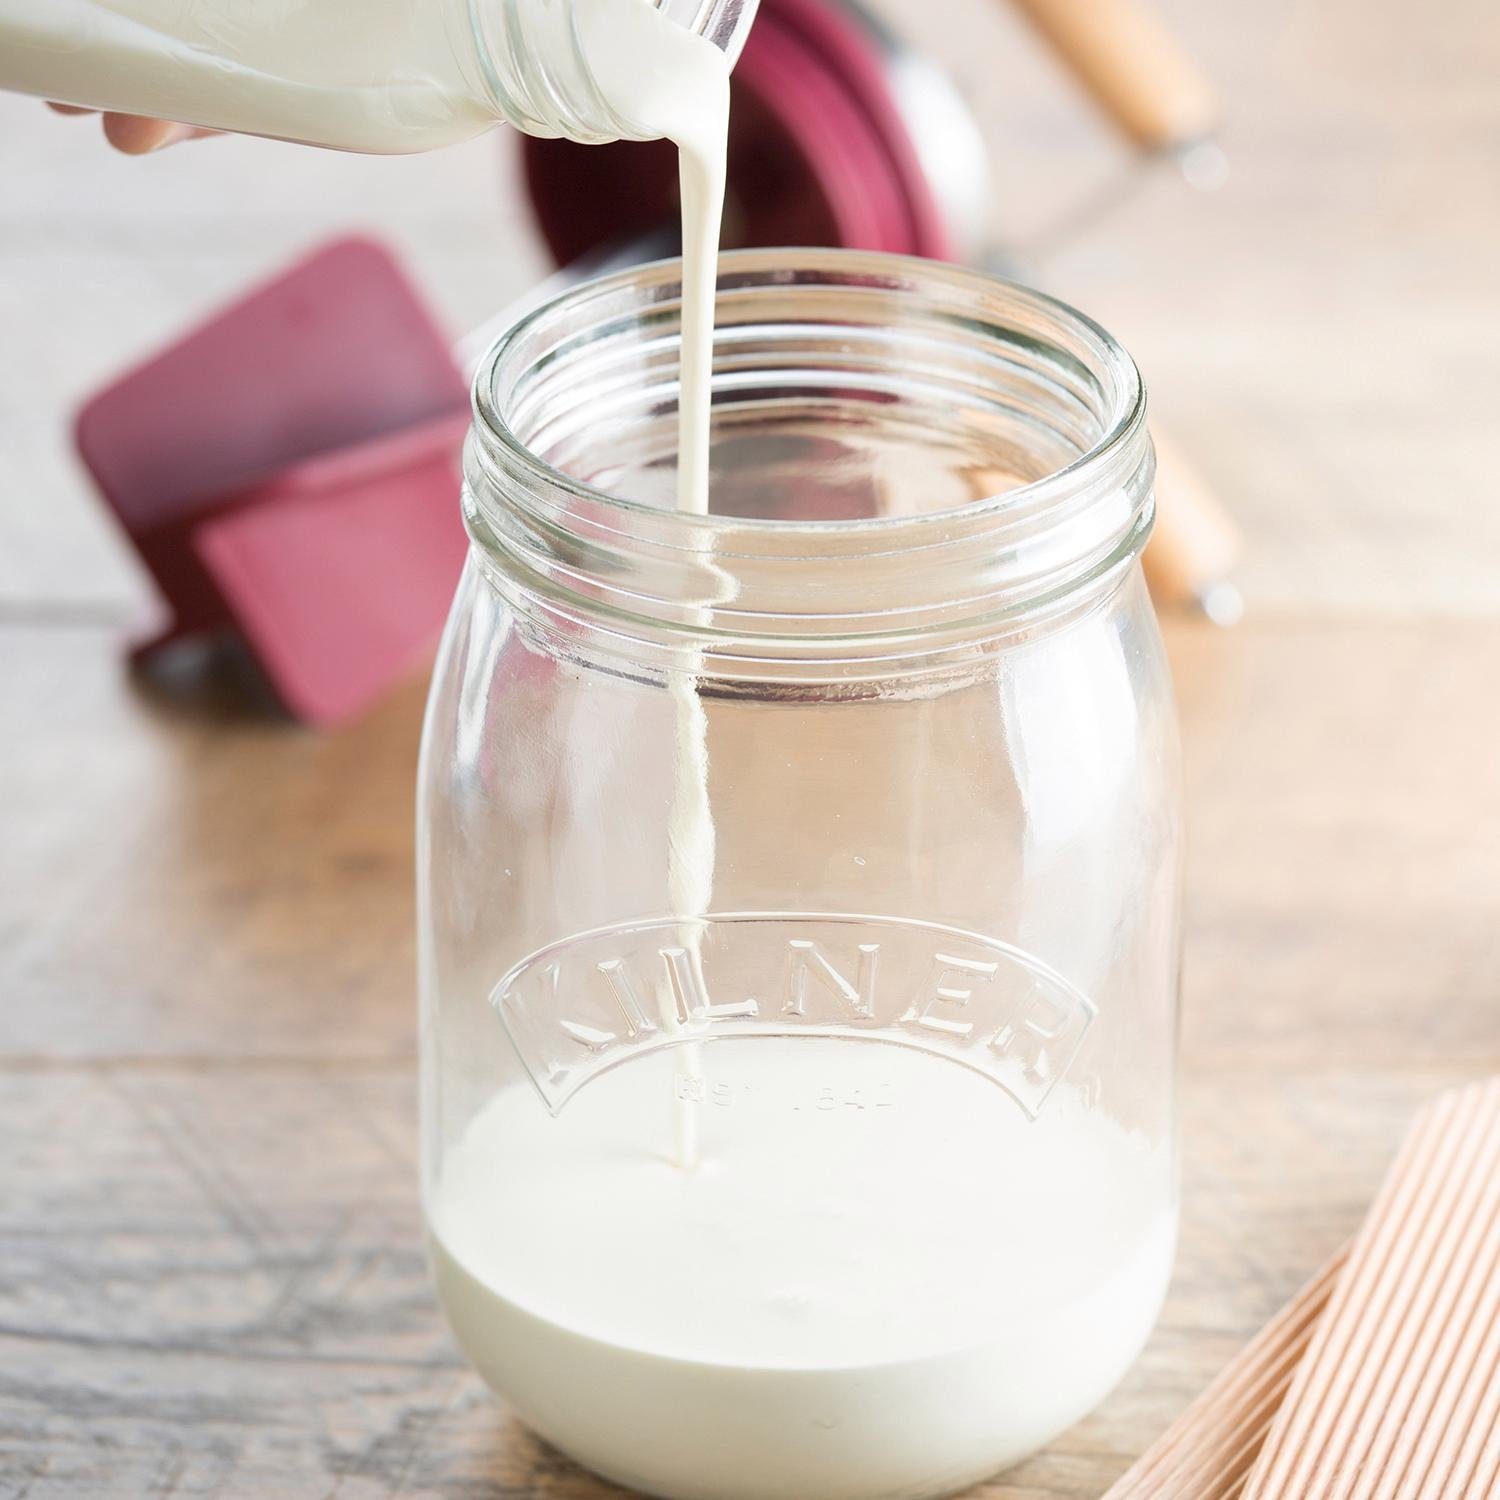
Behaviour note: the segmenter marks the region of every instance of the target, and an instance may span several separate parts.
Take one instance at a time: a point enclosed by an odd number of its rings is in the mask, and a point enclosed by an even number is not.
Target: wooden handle
[[[1218,105],[1211,85],[1146,0],[1015,0],[1018,5],[1120,129],[1135,144],[1150,151],[1185,145],[1211,134],[1218,121]]]
[[[1155,526],[1142,560],[1148,584],[1155,602],[1161,607],[1195,605],[1226,622],[1235,615],[1237,596],[1225,590],[1225,582],[1240,555],[1240,534],[1214,493],[1172,442],[1163,439],[1158,429],[1152,428],[1157,457]]]

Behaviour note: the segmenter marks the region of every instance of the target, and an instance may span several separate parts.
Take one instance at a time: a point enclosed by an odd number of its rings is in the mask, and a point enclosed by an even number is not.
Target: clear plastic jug
[[[836,1500],[949,1493],[1025,1455],[1081,1417],[1116,1384],[1149,1334],[1169,1275],[1176,1223],[1173,1087],[1178,898],[1177,748],[1167,670],[1136,558],[1150,526],[1152,461],[1137,370],[1107,333],[1050,299],[955,267],[845,251],[771,251],[723,258],[714,359],[713,515],[673,511],[679,268],[666,262],[575,288],[503,337],[480,371],[463,501],[473,543],[433,682],[422,755],[419,819],[424,1204],[438,1288],[456,1337],[486,1378],[543,1437],[612,1480],[682,1500]]]
[[[66,103],[364,152],[405,153],[453,144],[505,121],[530,134],[592,142],[640,137],[640,127],[618,112],[597,82],[584,37],[588,18],[617,0],[191,0],[0,0],[0,88]],[[754,14],[756,0],[660,0],[659,11],[737,58]]]

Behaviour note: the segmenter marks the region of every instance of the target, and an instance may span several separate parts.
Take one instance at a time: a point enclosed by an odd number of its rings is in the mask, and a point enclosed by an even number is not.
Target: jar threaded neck
[[[500,341],[480,368],[466,469],[466,518],[482,559],[509,579],[509,590],[581,626],[590,620],[636,645],[690,642],[713,653],[792,661],[839,655],[939,655],[1066,611],[1133,563],[1150,528],[1153,466],[1141,381],[1130,357],[1098,326],[1058,301],[976,272],[872,252],[804,251],[735,252],[722,258],[714,375],[716,514],[693,517],[670,508],[680,283],[677,263],[667,260],[575,288],[528,317]]]

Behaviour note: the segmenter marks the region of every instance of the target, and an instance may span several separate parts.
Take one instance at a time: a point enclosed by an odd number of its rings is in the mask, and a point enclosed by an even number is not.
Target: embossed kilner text
[[[549,1109],[556,1111],[589,1079],[630,1055],[693,1040],[763,1036],[855,1036],[916,1048],[952,1059],[989,1077],[1034,1118],[1071,1063],[1096,1012],[1092,1003],[1058,974],[1011,944],[940,924],[900,918],[780,913],[729,913],[688,921],[665,919],[594,929],[537,951],[510,970],[490,997],[517,1053]]]

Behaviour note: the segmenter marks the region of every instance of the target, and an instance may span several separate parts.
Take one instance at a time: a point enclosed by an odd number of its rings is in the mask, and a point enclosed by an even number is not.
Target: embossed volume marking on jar
[[[688,923],[670,919],[608,926],[550,945],[518,963],[495,987],[490,999],[532,1083],[553,1114],[600,1073],[646,1053],[728,1038],[816,1035],[900,1045],[954,1061],[992,1080],[1034,1119],[1069,1068],[1097,1011],[1093,1003],[1047,965],[1005,942],[935,923],[891,917],[796,913],[723,913]],[[696,1065],[687,1071],[691,1099],[707,1092]],[[671,1016],[662,1019],[648,997],[670,995]]]

